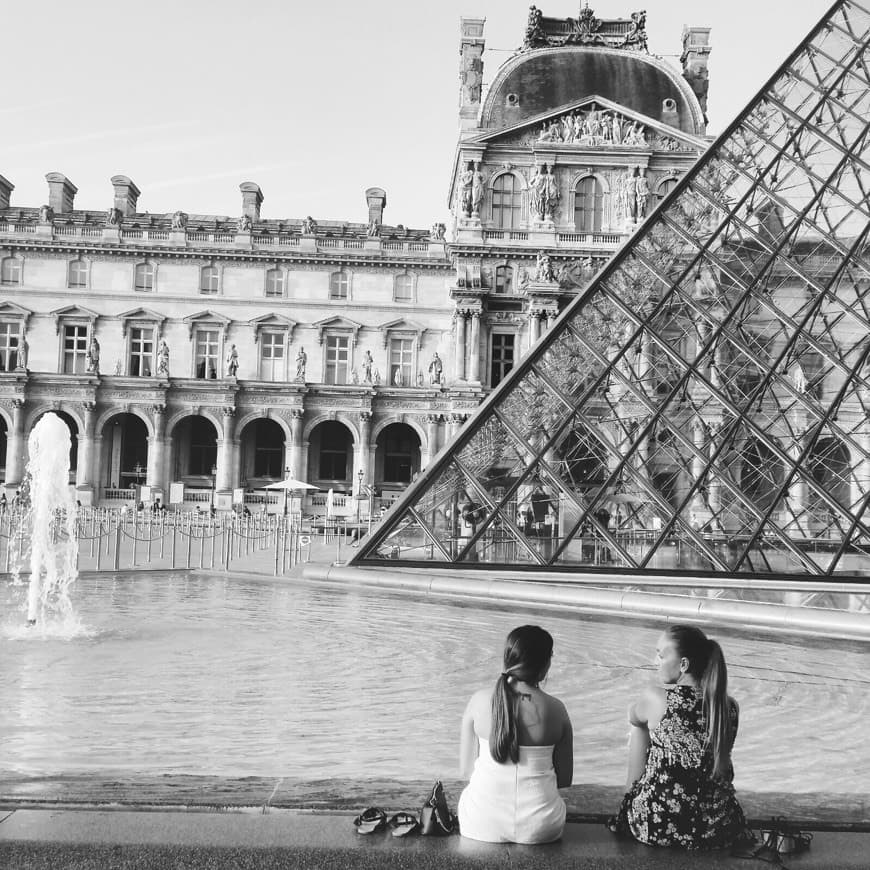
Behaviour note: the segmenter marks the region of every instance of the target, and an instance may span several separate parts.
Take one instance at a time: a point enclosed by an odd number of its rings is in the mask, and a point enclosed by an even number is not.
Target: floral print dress
[[[752,837],[732,784],[733,770],[726,779],[713,776],[712,752],[705,747],[706,727],[700,690],[690,686],[678,685],[668,691],[666,711],[659,724],[650,731],[650,746],[645,771],[625,795],[615,824],[617,832],[626,833],[647,844],[695,849],[724,848]],[[738,718],[737,705],[730,699],[733,731],[736,736]]]

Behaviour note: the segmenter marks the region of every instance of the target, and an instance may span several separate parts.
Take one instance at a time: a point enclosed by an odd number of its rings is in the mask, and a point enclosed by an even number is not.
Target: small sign
[[[147,503],[151,501],[152,497],[152,487],[147,485],[142,485],[140,488],[140,492],[139,497],[140,501]]]
[[[169,503],[175,505],[182,504],[184,499],[184,484],[180,482],[174,482],[170,484]]]
[[[233,505],[243,505],[244,501],[244,488],[235,488],[232,493],[232,501]]]

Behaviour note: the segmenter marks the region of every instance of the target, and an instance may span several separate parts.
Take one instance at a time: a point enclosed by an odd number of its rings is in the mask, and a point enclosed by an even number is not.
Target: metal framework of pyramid
[[[395,564],[646,572],[861,576],[870,572],[870,310],[868,119],[870,115],[869,13],[864,4],[839,1],[767,84],[583,293],[570,306],[407,492],[353,560],[353,564]]]

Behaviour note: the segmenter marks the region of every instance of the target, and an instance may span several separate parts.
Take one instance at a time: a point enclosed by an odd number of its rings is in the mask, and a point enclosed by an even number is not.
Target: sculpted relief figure
[[[366,233],[368,238],[378,238],[381,234],[381,224],[376,218],[372,218],[369,222]]]
[[[636,213],[638,220],[646,216],[648,202],[650,191],[648,181],[645,173],[645,169],[641,168],[635,182]]]
[[[162,339],[158,348],[156,364],[156,375],[167,377],[169,376],[169,348],[165,339]]]
[[[362,365],[364,383],[373,383],[373,375],[372,371],[373,365],[373,358],[370,351],[366,350],[364,354]]]
[[[86,371],[95,374],[99,374],[100,346],[98,341],[95,336],[92,336],[86,354]]]
[[[471,216],[478,217],[484,191],[484,177],[480,169],[480,162],[474,164],[474,170],[472,175],[471,194]]]
[[[236,377],[239,365],[238,353],[235,344],[232,344],[226,360],[227,370],[229,377]]]
[[[472,204],[474,177],[474,171],[472,163],[468,163],[466,169],[460,174],[459,183],[459,214],[464,217],[470,217],[472,213]]]
[[[546,220],[553,220],[555,212],[560,196],[554,173],[545,164],[544,168],[546,172],[544,190],[544,216]]]
[[[316,221],[309,215],[302,220],[302,233],[306,235],[311,235],[316,233],[317,225]]]
[[[430,383],[434,385],[440,385],[443,371],[443,364],[437,352],[435,352],[428,368],[430,379]]]
[[[40,223],[51,223],[54,217],[54,210],[48,205],[42,205],[39,210],[39,219]]]
[[[538,282],[544,282],[551,283],[556,281],[556,279],[551,261],[548,255],[544,252],[540,252],[537,257],[536,270],[534,280]]]
[[[307,357],[303,347],[300,348],[296,356],[296,381],[300,382],[304,382],[305,376]]]
[[[430,238],[435,241],[442,241],[445,239],[446,227],[444,223],[435,222],[432,226],[430,233]]]
[[[21,371],[27,371],[29,348],[25,335],[22,333],[20,337],[17,349],[17,355],[16,370]]]
[[[237,227],[237,232],[250,232],[252,228],[252,220],[249,214],[242,214],[238,220]]]
[[[105,226],[110,227],[117,227],[122,221],[122,214],[119,208],[113,207],[109,209],[108,208],[105,219]]]
[[[186,229],[188,218],[188,216],[184,211],[178,210],[173,213],[171,221],[171,229]]]
[[[544,174],[541,168],[536,166],[533,174],[529,180],[529,197],[530,209],[533,220],[544,221],[545,199],[545,194],[547,182]]]

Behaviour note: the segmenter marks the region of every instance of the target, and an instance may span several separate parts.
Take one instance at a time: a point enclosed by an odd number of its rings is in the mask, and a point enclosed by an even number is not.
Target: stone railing
[[[206,230],[182,229],[171,230],[139,227],[105,227],[96,225],[68,224],[47,224],[0,222],[0,236],[34,235],[42,239],[107,239],[116,245],[118,242],[139,245],[156,242],[170,245],[200,247],[217,246],[264,250],[286,248],[298,248],[302,250],[363,250],[367,252],[441,257],[445,255],[445,242],[426,239],[403,240],[351,237],[301,237],[294,235],[260,233],[256,234]],[[511,232],[511,238],[519,235]]]

